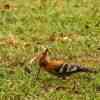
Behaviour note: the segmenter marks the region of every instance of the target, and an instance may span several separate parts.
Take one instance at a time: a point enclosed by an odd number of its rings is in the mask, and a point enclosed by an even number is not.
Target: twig
[[[40,67],[39,67],[37,72],[36,75],[35,79],[38,80],[39,79],[39,75],[41,70],[40,71]]]

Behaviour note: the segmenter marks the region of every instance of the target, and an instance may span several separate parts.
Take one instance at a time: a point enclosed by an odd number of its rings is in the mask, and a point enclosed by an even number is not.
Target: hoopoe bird
[[[74,73],[82,72],[86,72],[95,73],[97,72],[95,69],[86,67],[80,65],[74,64],[69,64],[64,61],[65,60],[60,60],[50,59],[48,55],[48,49],[47,49],[39,55],[36,59],[37,61],[38,59],[38,63],[40,67],[41,68],[42,68],[46,71],[51,73],[59,77],[65,78],[65,77],[70,75]]]

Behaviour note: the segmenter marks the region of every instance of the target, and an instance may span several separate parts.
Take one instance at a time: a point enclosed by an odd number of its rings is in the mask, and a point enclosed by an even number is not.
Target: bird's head
[[[49,51],[47,47],[43,52],[38,55],[38,59],[39,61],[42,60],[48,60],[48,51]]]
[[[32,63],[34,61],[40,63],[44,61],[48,61],[49,59],[48,55],[48,51],[49,51],[47,47],[44,51],[38,54],[31,59],[30,63]]]

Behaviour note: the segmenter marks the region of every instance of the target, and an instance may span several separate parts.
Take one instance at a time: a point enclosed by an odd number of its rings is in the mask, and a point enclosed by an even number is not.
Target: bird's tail
[[[93,68],[86,67],[82,66],[78,66],[78,70],[81,72],[88,72],[93,73],[97,73],[97,71]]]

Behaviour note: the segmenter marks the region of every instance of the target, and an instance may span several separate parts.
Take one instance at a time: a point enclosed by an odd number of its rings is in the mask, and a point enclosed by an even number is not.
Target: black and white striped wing
[[[64,74],[76,72],[79,70],[79,66],[77,65],[75,65],[67,64],[66,63],[64,64],[63,65],[59,67],[58,72],[60,74]]]

